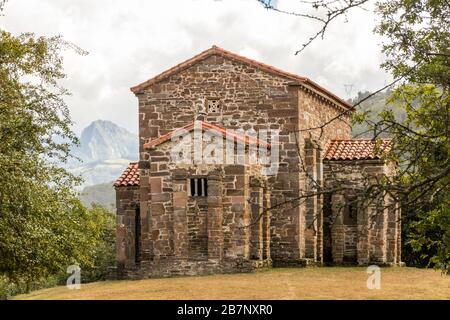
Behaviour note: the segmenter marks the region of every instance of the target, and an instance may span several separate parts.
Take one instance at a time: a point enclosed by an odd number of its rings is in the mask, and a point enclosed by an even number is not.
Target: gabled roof
[[[202,121],[195,121],[181,128],[172,131],[166,134],[152,140],[144,144],[144,149],[152,148],[165,142],[166,141],[171,140],[172,136],[177,134],[181,130],[191,131],[201,126],[203,130],[207,129],[215,131],[226,137],[240,141],[246,144],[255,144],[258,146],[264,146],[270,149],[271,145],[263,141],[254,138],[247,135],[243,135],[239,134],[220,126]]]
[[[138,186],[140,182],[139,169],[138,164],[137,162],[133,162],[129,164],[129,165],[124,171],[120,177],[118,178],[114,184],[114,186],[118,187],[125,186]]]
[[[389,151],[391,145],[389,139],[381,140],[381,144],[377,146],[375,140],[367,139],[351,139],[349,140],[331,140],[328,145],[325,153],[324,160],[364,160],[381,159],[382,154]]]
[[[130,88],[132,92],[136,94],[142,90],[176,73],[189,67],[210,56],[217,55],[227,58],[252,66],[269,73],[289,79],[327,98],[337,104],[349,109],[353,109],[353,106],[326,89],[320,86],[310,79],[287,72],[274,67],[236,54],[213,45],[212,47],[177,65],[165,71],[150,79]]]

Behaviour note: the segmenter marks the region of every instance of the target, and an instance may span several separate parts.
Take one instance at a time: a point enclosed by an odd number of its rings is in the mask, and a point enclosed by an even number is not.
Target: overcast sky
[[[89,52],[88,56],[79,56],[71,52],[65,52],[65,69],[68,76],[64,84],[74,95],[67,100],[75,123],[74,130],[78,133],[93,120],[100,119],[110,120],[133,132],[137,133],[137,101],[129,88],[210,47],[214,44],[231,51],[299,75],[306,76],[345,99],[360,91],[377,89],[385,83],[387,75],[378,67],[382,58],[379,46],[382,40],[372,34],[375,22],[373,13],[358,9],[351,11],[346,23],[344,18],[331,25],[324,40],[318,40],[300,55],[293,55],[309,37],[313,35],[319,26],[311,21],[266,10],[255,0],[129,0],[125,1],[97,0],[11,0],[5,6],[4,16],[0,18],[0,27],[15,34],[32,31],[39,35],[60,35]],[[278,8],[295,9],[296,0],[277,0]],[[351,93],[345,87],[346,83],[354,85]]]

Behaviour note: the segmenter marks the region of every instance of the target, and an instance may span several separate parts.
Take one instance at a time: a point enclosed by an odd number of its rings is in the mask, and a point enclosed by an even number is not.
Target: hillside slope
[[[376,115],[382,111],[386,109],[393,109],[394,114],[397,120],[401,120],[404,118],[404,114],[402,110],[398,109],[391,105],[387,104],[386,100],[392,92],[389,91],[385,91],[377,94],[363,102],[356,108],[357,112],[370,112],[370,119],[374,120],[379,119]],[[359,124],[352,127],[352,136],[355,138],[373,138],[373,133],[369,131],[366,124]],[[357,97],[356,97],[350,101],[353,105],[364,98],[369,95],[369,92],[365,92],[363,93],[359,93]]]
[[[80,193],[80,199],[84,205],[90,207],[94,203],[99,204],[108,209],[114,212],[116,208],[115,197],[115,191],[113,185],[113,181],[108,183],[100,184],[90,186],[86,186]]]

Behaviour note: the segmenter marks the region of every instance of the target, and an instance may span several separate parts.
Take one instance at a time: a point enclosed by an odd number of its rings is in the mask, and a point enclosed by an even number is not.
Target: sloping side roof
[[[140,182],[139,170],[137,162],[133,162],[129,164],[129,165],[124,171],[120,177],[118,178],[114,184],[114,186],[118,187],[125,186],[138,186]]]
[[[263,141],[254,138],[247,135],[242,135],[233,132],[223,127],[213,124],[201,121],[195,121],[181,128],[172,131],[166,134],[152,140],[144,144],[144,149],[152,148],[171,139],[173,135],[175,135],[182,130],[190,131],[194,130],[197,126],[199,128],[213,130],[225,137],[231,138],[242,142],[246,144],[255,144],[258,146],[264,146],[270,149],[271,145]]]
[[[377,150],[375,147],[375,141],[371,140],[356,139],[354,140],[332,140],[328,145],[325,153],[324,160],[373,160],[380,159],[380,155],[383,151],[387,152],[390,148],[390,140],[382,140],[381,144]],[[130,186],[138,186],[140,182],[139,167],[137,162],[131,162],[114,184],[115,187]],[[164,135],[159,138],[154,140],[156,144],[154,146],[170,139],[170,137],[162,139]],[[203,122],[201,123],[217,128],[223,128]],[[192,129],[194,124],[190,124],[184,127],[185,128],[192,125]],[[238,136],[244,139],[246,138],[242,136]],[[379,151],[376,155],[375,151]]]
[[[310,79],[287,72],[274,67],[236,54],[213,45],[212,47],[177,65],[169,69],[150,79],[130,88],[133,93],[137,93],[146,88],[178,72],[187,68],[212,55],[217,55],[244,63],[260,69],[266,72],[292,80],[308,88],[310,88],[337,104],[349,109],[353,109],[352,105],[326,89],[320,86]]]
[[[376,148],[376,141],[368,139],[355,139],[351,140],[332,140],[328,145],[325,153],[324,160],[362,160],[381,159],[382,152],[388,152],[390,148],[390,140],[382,140],[380,145]]]

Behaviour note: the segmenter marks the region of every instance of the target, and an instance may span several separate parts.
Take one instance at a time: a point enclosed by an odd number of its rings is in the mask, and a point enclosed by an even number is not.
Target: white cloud
[[[100,118],[111,120],[132,131],[137,133],[137,100],[128,88],[137,84],[215,44],[229,50],[303,76],[307,76],[346,99],[344,84],[354,84],[353,95],[359,90],[377,89],[387,78],[378,68],[381,58],[378,45],[380,41],[372,33],[374,25],[373,16],[368,12],[356,10],[350,14],[348,24],[341,19],[331,26],[323,40],[319,39],[300,55],[295,56],[294,52],[320,27],[311,21],[265,10],[256,0],[182,0],[154,1],[60,0],[12,0],[7,3],[4,17],[0,17],[0,25],[14,33],[32,31],[40,35],[60,35],[91,53],[87,56],[79,56],[71,52],[65,53],[67,78],[64,85],[74,93],[68,100],[77,133],[93,120]],[[292,0],[279,0],[278,7],[285,8],[292,6]]]

